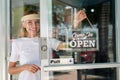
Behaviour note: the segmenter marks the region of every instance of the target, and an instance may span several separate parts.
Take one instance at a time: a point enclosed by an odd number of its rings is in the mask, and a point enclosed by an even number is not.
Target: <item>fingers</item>
[[[78,14],[84,14],[86,13],[82,10],[78,11]]]
[[[39,67],[34,64],[32,66],[36,69],[40,70],[40,67]]]
[[[39,67],[34,64],[27,64],[25,65],[26,69],[27,70],[33,73],[38,72],[36,71],[40,70],[40,67]]]
[[[74,28],[76,28],[79,24],[80,22],[87,18],[86,14],[83,10],[79,10],[81,11],[78,11],[75,17],[74,22]]]
[[[39,70],[41,69],[37,66],[33,64],[31,68],[31,72],[34,73],[38,71]]]
[[[77,13],[78,15],[77,14],[78,20],[82,21],[83,20],[87,17],[85,12],[82,10],[81,10]]]

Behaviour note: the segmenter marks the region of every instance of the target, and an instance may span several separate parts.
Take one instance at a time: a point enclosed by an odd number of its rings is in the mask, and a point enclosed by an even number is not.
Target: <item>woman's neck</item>
[[[35,34],[28,34],[27,37],[32,38],[37,37],[37,35]]]
[[[32,38],[36,37],[40,37],[40,34],[38,33],[34,34],[27,34],[27,37]]]

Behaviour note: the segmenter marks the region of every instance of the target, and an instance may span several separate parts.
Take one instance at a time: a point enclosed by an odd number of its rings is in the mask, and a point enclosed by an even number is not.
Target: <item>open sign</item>
[[[98,29],[94,28],[96,29],[90,28],[86,28],[88,29],[84,29],[75,31],[76,30],[72,31],[72,36],[66,35],[68,36],[67,39],[68,37],[67,42],[67,49],[70,50],[72,49],[73,50],[88,51],[95,51],[99,50],[98,41],[99,43],[98,38]],[[68,33],[69,35],[69,32]]]

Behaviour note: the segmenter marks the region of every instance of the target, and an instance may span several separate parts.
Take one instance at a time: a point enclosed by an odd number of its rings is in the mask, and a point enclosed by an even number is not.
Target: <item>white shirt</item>
[[[19,61],[20,65],[29,64],[34,64],[38,66],[40,66],[40,59],[39,44],[39,39],[38,37],[36,38],[21,38],[13,40],[12,45],[12,49],[11,53],[10,62],[15,62]],[[17,80],[40,80],[40,71],[36,72],[37,73],[32,73],[26,70],[24,71],[22,71],[19,76],[19,79]],[[60,41],[59,41],[55,39],[48,39],[50,40],[49,43],[49,44],[51,47],[52,48],[55,50],[56,50],[58,45],[59,45]]]

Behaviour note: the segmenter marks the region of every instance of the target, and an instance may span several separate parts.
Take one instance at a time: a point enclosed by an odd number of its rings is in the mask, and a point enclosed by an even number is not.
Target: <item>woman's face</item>
[[[25,29],[26,27],[26,30],[28,34],[26,34],[30,37],[33,37],[38,36],[40,29],[40,20],[39,19],[35,19],[33,20],[29,20],[25,21],[24,25],[23,25]]]

